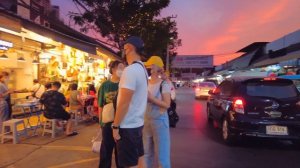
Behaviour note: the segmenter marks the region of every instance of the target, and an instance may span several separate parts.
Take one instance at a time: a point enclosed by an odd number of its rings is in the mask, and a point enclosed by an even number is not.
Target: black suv
[[[300,95],[297,89],[294,85],[292,81],[287,79],[271,78],[236,77],[223,81],[214,91],[210,91],[210,96],[207,105],[207,116],[209,121],[215,120],[222,125],[222,134],[223,140],[227,143],[231,143],[236,142],[238,136],[248,136],[272,138],[286,139],[291,140],[299,145],[300,133],[300,105],[299,101]]]

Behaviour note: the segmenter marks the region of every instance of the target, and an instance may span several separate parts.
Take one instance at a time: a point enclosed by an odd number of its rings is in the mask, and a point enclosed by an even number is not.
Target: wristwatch
[[[112,127],[111,125],[112,129],[119,129],[121,127],[119,126],[114,126],[112,123]]]

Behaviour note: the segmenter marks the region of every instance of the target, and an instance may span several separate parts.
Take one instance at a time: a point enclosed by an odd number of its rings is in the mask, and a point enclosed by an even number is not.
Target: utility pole
[[[169,45],[167,45],[167,49],[166,58],[166,72],[169,73],[170,72],[170,68],[169,70],[170,66],[169,63],[170,65],[169,58]]]
[[[166,57],[166,71],[170,76],[170,57],[169,53],[170,47],[168,42],[167,47],[166,52],[167,50]],[[173,40],[173,36],[172,38],[171,36],[170,41]]]

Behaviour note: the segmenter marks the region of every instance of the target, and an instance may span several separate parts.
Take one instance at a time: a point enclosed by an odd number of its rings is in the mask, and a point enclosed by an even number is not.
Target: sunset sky
[[[162,16],[176,15],[177,19],[179,35],[182,40],[183,44],[178,50],[179,55],[188,55],[195,54],[199,55],[204,54],[216,54],[214,64],[216,65],[220,64],[227,60],[231,59],[237,56],[237,54],[231,54],[251,43],[259,41],[272,41],[284,35],[300,29],[300,0],[171,0],[170,6],[162,11]],[[63,17],[66,23],[69,23],[69,18],[67,17],[68,11],[77,11],[76,7],[73,4],[72,0],[52,0],[53,5],[57,5],[61,6],[61,17]]]

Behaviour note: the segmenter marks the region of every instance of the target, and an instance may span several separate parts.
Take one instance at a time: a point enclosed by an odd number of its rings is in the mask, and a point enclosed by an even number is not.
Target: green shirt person
[[[113,121],[105,123],[102,122],[103,113],[103,107],[113,102],[118,92],[120,78],[125,67],[125,66],[122,62],[118,61],[114,61],[109,64],[110,70],[111,75],[112,73],[111,79],[104,82],[99,89],[98,94],[99,117],[99,120],[102,127],[102,140],[100,150],[100,158],[99,167],[101,167],[106,168],[111,167],[112,157],[112,153],[114,149],[116,146],[113,136],[113,132],[111,126]],[[120,167],[117,158],[117,156],[115,156],[116,160],[116,163],[118,168]]]
[[[98,104],[100,108],[102,108],[107,104],[112,103],[116,95],[117,95],[119,82],[116,83],[111,81],[112,80],[108,80],[104,82],[99,89],[98,94]]]

